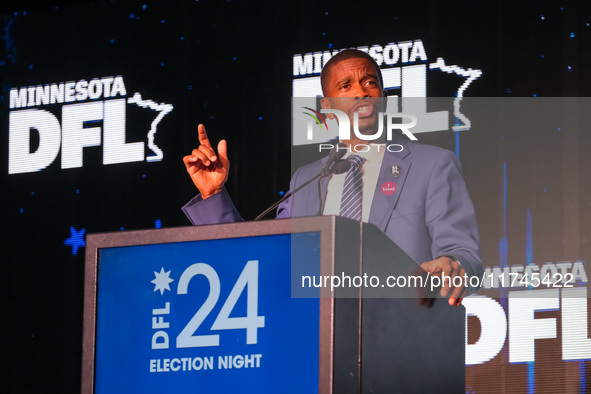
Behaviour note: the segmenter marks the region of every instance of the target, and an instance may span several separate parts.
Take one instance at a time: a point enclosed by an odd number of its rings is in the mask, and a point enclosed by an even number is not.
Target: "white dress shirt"
[[[370,143],[368,152],[351,152],[349,149],[342,159],[347,159],[351,154],[356,154],[366,159],[361,168],[362,174],[363,189],[362,210],[362,222],[368,222],[372,203],[386,147],[385,144],[378,144]],[[333,175],[329,181],[327,191],[323,213],[325,215],[339,215],[340,211],[341,199],[346,173]],[[362,149],[367,151],[367,148]]]

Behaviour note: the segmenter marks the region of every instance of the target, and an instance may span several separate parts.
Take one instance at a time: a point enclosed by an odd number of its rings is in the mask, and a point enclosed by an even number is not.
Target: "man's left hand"
[[[420,266],[432,276],[441,276],[443,284],[439,294],[444,297],[450,294],[448,302],[453,306],[459,306],[463,298],[466,294],[467,290],[464,283],[465,270],[460,263],[447,256],[443,256],[434,260],[422,263]],[[461,286],[455,287],[453,281],[456,276],[462,277]]]

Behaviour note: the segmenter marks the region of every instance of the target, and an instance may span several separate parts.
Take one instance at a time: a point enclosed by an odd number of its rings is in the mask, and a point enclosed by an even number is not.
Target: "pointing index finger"
[[[199,124],[198,129],[198,136],[200,144],[204,145],[210,148],[211,148],[211,144],[210,143],[206,132],[205,127],[203,124]]]

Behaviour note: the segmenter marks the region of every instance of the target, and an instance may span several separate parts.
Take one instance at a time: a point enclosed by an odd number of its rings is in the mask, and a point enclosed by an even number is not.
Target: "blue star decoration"
[[[85,228],[80,229],[82,230],[77,231],[75,227],[71,226],[70,229],[70,237],[65,240],[64,244],[72,247],[72,255],[76,256],[79,248],[85,247],[85,240],[84,238],[86,230]]]
[[[154,271],[155,279],[150,282],[155,285],[154,292],[160,290],[162,296],[165,290],[171,290],[169,284],[174,281],[174,280],[169,277],[171,270],[165,272],[162,266],[160,273]]]

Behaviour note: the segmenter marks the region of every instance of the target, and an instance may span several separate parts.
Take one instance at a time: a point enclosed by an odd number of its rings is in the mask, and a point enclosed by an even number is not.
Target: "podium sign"
[[[187,233],[208,238],[213,234],[198,234],[198,228],[143,231],[89,236],[88,246],[96,251],[96,310],[94,360],[85,357],[85,368],[94,361],[94,385],[87,378],[82,391],[101,393],[153,393],[190,391],[198,393],[222,393],[245,392],[270,393],[310,393],[319,391],[319,358],[320,302],[319,298],[291,299],[291,248],[296,246],[309,252],[305,259],[313,266],[320,267],[320,232],[289,234],[290,226],[280,223],[286,233],[271,235],[253,235],[261,230],[261,226],[250,226],[253,236],[176,242],[151,243],[152,238],[187,238]],[[232,225],[221,225],[219,235],[226,234]]]
[[[461,392],[464,388],[465,311],[439,299],[423,308],[413,288],[395,289],[345,286],[332,292],[330,288],[303,284],[306,277],[323,278],[372,275],[378,277],[411,275],[419,266],[375,226],[332,216],[90,235],[87,240],[82,393],[160,393],[164,392],[233,393],[239,392],[278,393],[360,394],[382,392]]]

